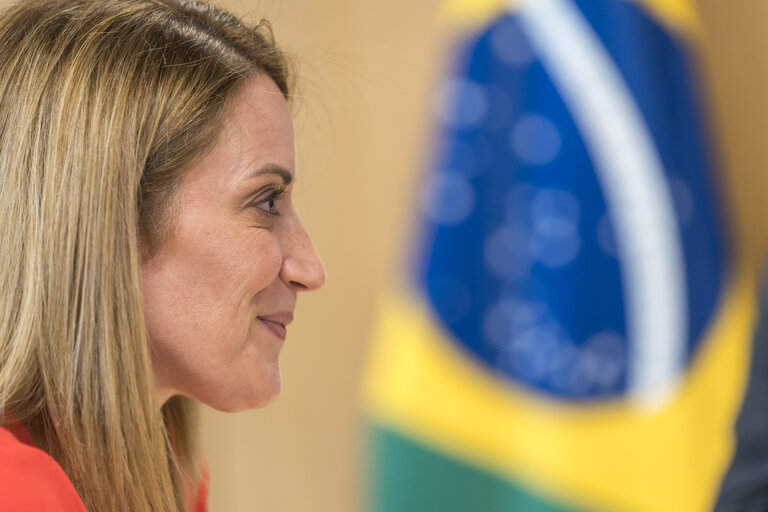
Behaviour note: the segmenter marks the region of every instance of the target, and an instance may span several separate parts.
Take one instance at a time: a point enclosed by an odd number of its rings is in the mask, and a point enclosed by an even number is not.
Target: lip
[[[278,313],[267,315],[260,315],[256,317],[281,340],[285,340],[287,333],[287,325],[291,323],[293,319],[293,314],[289,312],[282,313]]]

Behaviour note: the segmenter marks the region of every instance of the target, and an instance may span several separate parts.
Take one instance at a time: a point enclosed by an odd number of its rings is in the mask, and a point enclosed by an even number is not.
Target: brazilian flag
[[[479,1],[452,2],[473,21],[455,48],[452,70],[435,91],[435,143],[419,204],[420,228],[410,270],[382,301],[363,389],[364,410],[369,430],[367,510],[378,512],[457,512],[548,511],[694,512],[710,510],[733,448],[732,427],[747,375],[754,286],[738,255],[730,250],[724,205],[718,189],[718,174],[694,59],[700,29],[693,6],[687,0],[519,0],[506,3]]]

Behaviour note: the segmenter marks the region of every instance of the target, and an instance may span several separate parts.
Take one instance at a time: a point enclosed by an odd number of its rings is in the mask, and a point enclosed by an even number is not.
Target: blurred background
[[[619,53],[634,44],[626,69],[649,73],[638,87],[657,99],[656,108],[679,104],[680,96],[664,101],[665,91],[674,90],[692,103],[673,113],[691,117],[668,128],[693,134],[677,171],[712,192],[712,217],[721,220],[711,235],[682,244],[690,279],[718,278],[709,290],[687,291],[711,296],[698,325],[705,358],[726,359],[731,366],[696,369],[697,340],[689,340],[682,367],[718,375],[716,384],[677,384],[644,405],[626,379],[606,388],[559,393],[549,382],[501,370],[489,381],[482,375],[492,354],[470,368],[456,362],[459,389],[503,388],[487,407],[512,407],[502,418],[481,410],[464,409],[472,420],[520,438],[517,445],[534,445],[533,453],[500,443],[480,426],[420,411],[418,402],[402,406],[403,395],[420,393],[418,388],[390,392],[381,389],[389,378],[419,386],[419,379],[398,369],[398,354],[384,354],[371,343],[388,337],[387,325],[387,297],[424,285],[426,302],[438,292],[429,285],[429,269],[438,263],[428,247],[434,238],[448,251],[462,244],[421,210],[428,173],[439,173],[443,144],[460,144],[465,133],[446,125],[446,102],[472,102],[472,95],[446,91],[448,77],[496,80],[471,66],[485,30],[504,16],[503,2],[434,0],[377,2],[362,0],[227,0],[219,4],[249,17],[271,19],[277,39],[296,60],[300,93],[295,105],[300,179],[295,201],[327,267],[328,283],[322,291],[302,297],[282,358],[284,389],[278,401],[266,409],[230,415],[204,410],[203,436],[211,468],[211,511],[504,510],[705,510],[712,502],[732,448],[729,431],[745,382],[751,312],[746,301],[768,244],[763,191],[768,190],[766,129],[768,8],[764,2],[670,1],[627,2],[616,0],[607,3],[638,5],[673,41],[673,59],[652,29],[639,29],[633,13],[607,11],[586,13],[604,24]],[[452,473],[443,459],[397,459],[406,448],[384,440],[391,432],[480,469],[472,474]],[[516,102],[548,102],[527,78],[509,78]],[[637,442],[656,458],[661,448],[670,459],[650,461],[625,446]],[[424,399],[453,409],[449,388]],[[583,461],[602,440],[615,456],[596,454],[593,463]],[[569,295],[581,312],[594,297],[586,293]],[[484,468],[516,486],[481,481]],[[460,326],[436,320],[439,332],[462,333]],[[596,432],[596,439],[560,431],[565,428]],[[562,281],[541,273],[547,291]],[[696,28],[686,22],[688,8],[698,13]],[[718,335],[736,348],[716,349]],[[445,481],[426,476],[431,463]],[[580,474],[593,472],[610,490]],[[472,265],[470,256],[444,265]],[[456,353],[477,355],[469,343]],[[470,114],[456,106],[455,120]],[[598,10],[602,2],[577,2]],[[648,484],[647,473],[664,480]],[[612,471],[624,484],[611,484]],[[743,302],[724,312],[730,300]],[[449,306],[430,304],[439,313]],[[518,462],[498,462],[507,455]]]

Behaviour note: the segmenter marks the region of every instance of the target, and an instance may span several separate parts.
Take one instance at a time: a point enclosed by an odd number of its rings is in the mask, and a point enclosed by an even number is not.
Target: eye
[[[279,215],[279,211],[275,210],[275,206],[276,202],[274,198],[270,198],[268,199],[256,204],[255,206],[260,209],[271,215]]]
[[[257,200],[252,203],[252,206],[264,213],[273,216],[279,216],[280,212],[277,208],[277,204],[280,198],[284,195],[285,191],[284,189],[273,189],[268,195]]]

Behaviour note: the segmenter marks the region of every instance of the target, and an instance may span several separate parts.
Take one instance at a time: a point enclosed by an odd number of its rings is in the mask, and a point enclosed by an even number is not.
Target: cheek
[[[248,385],[255,389],[265,383],[258,380],[273,380],[277,354],[264,350],[252,341],[252,329],[261,298],[278,278],[281,262],[281,252],[275,236],[269,231],[249,228],[237,234],[221,229],[217,232],[206,230],[188,231],[180,228],[160,251],[152,262],[142,267],[142,285],[144,289],[145,309],[157,381],[162,386],[200,398],[212,392],[240,396]]]
[[[249,232],[235,236],[220,232],[216,235],[203,233],[187,234],[179,232],[172,243],[159,254],[157,265],[153,265],[145,274],[144,281],[148,300],[152,306],[198,329],[218,329],[221,335],[234,329],[247,328],[247,317],[252,317],[253,300],[278,277],[281,262],[279,247],[269,232],[263,231]],[[185,332],[184,325],[178,325],[178,329]]]
[[[177,260],[177,278],[186,290],[185,294],[187,298],[197,304],[204,305],[207,310],[221,310],[223,316],[237,314],[244,308],[248,308],[251,300],[278,278],[281,260],[279,247],[269,232],[263,231],[239,236],[209,238],[203,243],[189,243],[179,248],[180,256]]]

